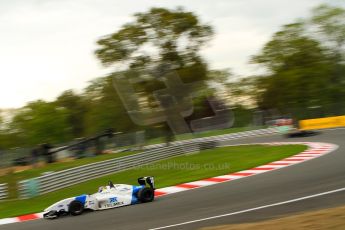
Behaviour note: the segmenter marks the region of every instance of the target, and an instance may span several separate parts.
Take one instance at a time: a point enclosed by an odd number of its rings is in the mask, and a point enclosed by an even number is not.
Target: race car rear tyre
[[[82,214],[84,210],[84,205],[79,201],[75,200],[71,202],[69,206],[69,210],[70,214],[74,216]]]
[[[148,202],[152,202],[154,199],[154,190],[152,188],[148,188],[146,187],[142,189],[138,192],[138,198],[140,202],[144,203]]]

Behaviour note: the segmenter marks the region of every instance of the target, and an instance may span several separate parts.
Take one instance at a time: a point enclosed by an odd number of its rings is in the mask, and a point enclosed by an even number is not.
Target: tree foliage
[[[98,40],[98,49],[94,52],[104,66],[121,66],[128,70],[156,70],[166,65],[173,69],[185,83],[207,79],[207,65],[198,52],[211,37],[213,33],[212,28],[208,25],[202,24],[196,15],[181,8],[173,10],[161,8],[153,8],[145,12],[135,14],[132,22],[125,24],[117,31]],[[81,94],[68,90],[64,92],[53,102],[35,101],[20,109],[13,119],[11,125],[11,129],[18,141],[18,146],[49,142],[55,143],[78,137],[90,136],[109,128],[124,132],[136,131],[138,127],[132,123],[113,85],[112,78],[109,76],[97,78],[90,82]],[[148,79],[137,74],[139,82],[135,87],[138,94],[151,104],[152,100],[152,92],[165,87],[159,76],[155,75]]]
[[[184,67],[186,64],[200,61],[198,53],[200,49],[209,39],[212,34],[212,30],[210,26],[201,24],[196,16],[191,12],[186,12],[181,9],[174,10],[170,10],[162,8],[151,8],[148,12],[142,13],[138,13],[134,15],[135,21],[122,26],[121,30],[106,36],[98,41],[99,48],[96,52],[97,57],[106,65],[116,64],[120,62],[127,62],[130,67],[145,66],[159,62],[166,62],[175,65],[179,68]]]
[[[105,36],[98,41],[99,48],[95,52],[101,63],[107,66],[124,66],[127,70],[140,73],[135,75],[131,75],[131,79],[137,83],[134,87],[138,96],[145,101],[148,101],[146,110],[156,106],[160,103],[153,97],[153,92],[167,87],[163,83],[164,72],[174,71],[181,78],[184,83],[188,83],[198,81],[203,86],[202,90],[207,91],[207,86],[206,81],[209,75],[207,74],[208,70],[206,63],[200,55],[199,51],[207,42],[211,38],[213,31],[209,25],[202,24],[196,15],[191,12],[179,8],[172,10],[161,8],[152,8],[146,12],[135,14],[133,21],[124,25],[117,31],[111,34]],[[203,99],[201,94],[199,100],[195,100],[200,103],[194,107],[197,108],[201,106]]]
[[[252,57],[251,62],[257,64],[266,68],[267,74],[259,78],[255,83],[257,89],[256,98],[258,105],[261,109],[277,109],[281,111],[285,111],[295,108],[313,108],[328,105],[337,101],[337,98],[344,98],[345,94],[345,84],[344,59],[342,47],[345,40],[345,35],[344,31],[345,25],[344,9],[322,5],[314,10],[311,19],[283,26],[281,30],[275,33],[270,41],[266,43],[261,51],[256,55]],[[333,43],[335,46],[329,45]]]
[[[134,21],[124,25],[117,31],[111,34],[105,36],[98,41],[99,48],[95,51],[97,58],[106,66],[120,66],[131,69],[149,71],[162,69],[163,66],[169,66],[169,70],[173,70],[177,72],[181,79],[185,82],[190,82],[204,80],[207,78],[207,65],[198,52],[210,38],[213,33],[212,28],[208,25],[201,23],[197,16],[191,12],[185,11],[181,8],[175,10],[171,10],[163,8],[151,8],[148,12],[134,14]],[[151,95],[152,91],[163,88],[161,80],[161,75],[155,75],[150,78],[139,75],[136,77],[141,80],[139,90],[152,100]]]
[[[330,42],[336,52],[341,52],[340,49],[344,48],[345,42],[345,22],[344,24],[345,16],[345,9],[338,7],[334,7],[330,6],[323,4],[313,9],[313,14],[310,20],[311,25],[315,26],[318,34],[319,32],[319,38],[325,42]]]
[[[87,106],[85,101],[82,96],[77,94],[72,90],[68,90],[64,92],[59,96],[58,96],[55,102],[58,107],[62,108],[66,111],[68,124],[71,127],[72,135],[75,138],[80,137],[84,135],[84,116],[86,112]]]
[[[236,75],[226,70],[210,71],[199,50],[212,38],[213,30],[209,25],[202,23],[194,13],[180,9],[171,10],[162,8],[153,8],[145,12],[135,14],[133,21],[124,25],[118,30],[97,40],[98,48],[94,53],[105,67],[121,66],[131,70],[147,70],[158,69],[167,64],[186,82],[205,80],[205,86],[200,97],[194,99],[196,113],[186,120],[212,115],[212,111],[204,107],[207,96],[220,89],[214,85],[221,85],[227,92],[222,92],[224,97],[230,97],[230,101],[235,106],[240,117],[246,117],[239,125],[247,124],[250,118],[244,106],[257,107],[263,110],[278,110],[286,114],[297,108],[299,113],[303,113],[310,108],[321,107],[326,116],[345,107],[345,42],[345,8],[322,5],[313,10],[310,18],[302,20],[282,26],[262,48],[258,53],[251,58],[251,62],[264,68],[265,74],[236,79]],[[31,146],[45,142],[60,143],[76,137],[89,136],[113,127],[116,131],[129,132],[148,127],[137,127],[130,119],[114,87],[110,76],[93,79],[81,94],[70,90],[63,92],[54,102],[37,101],[29,103],[18,111],[6,129],[0,131],[0,147]],[[137,75],[138,84],[134,86],[139,95],[150,105],[152,92],[165,87],[158,75],[153,78]],[[333,106],[334,101],[338,104]]]
[[[71,129],[68,123],[68,114],[66,110],[60,107],[55,106],[55,104],[46,102],[40,100],[38,101],[32,102],[27,105],[18,111],[14,117],[10,127],[11,131],[17,135],[22,142],[20,146],[26,145],[29,146],[45,143],[62,143],[71,139]]]
[[[85,130],[85,135],[94,135],[95,133],[102,132],[106,129],[112,128],[116,131],[125,132],[135,131],[136,127],[131,121],[118,95],[113,86],[112,79],[109,75],[108,77],[104,77],[93,80],[85,90],[84,95],[85,100],[88,101],[87,111],[86,111],[84,124]]]

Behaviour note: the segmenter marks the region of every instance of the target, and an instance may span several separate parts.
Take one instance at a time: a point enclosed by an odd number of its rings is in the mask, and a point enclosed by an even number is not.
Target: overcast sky
[[[211,1],[201,0],[59,0],[0,0],[0,108],[7,108],[20,107],[29,101],[40,99],[52,100],[63,91],[69,89],[80,90],[86,86],[88,81],[96,77],[102,76],[109,71],[100,65],[93,52],[96,48],[95,42],[99,37],[116,31],[125,23],[131,21],[133,13],[145,11],[154,6],[173,8],[180,6],[197,14],[203,22],[211,24],[214,28],[216,33],[214,38],[202,53],[212,68],[231,68],[237,75],[243,75],[255,73],[255,67],[248,64],[249,57],[258,52],[263,45],[281,25],[293,22],[297,18],[307,17],[311,9],[321,3],[330,3],[334,5],[345,6],[345,0],[259,0],[215,0]]]

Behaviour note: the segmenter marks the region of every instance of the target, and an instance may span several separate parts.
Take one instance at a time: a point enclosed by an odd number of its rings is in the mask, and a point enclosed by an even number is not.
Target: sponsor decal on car
[[[105,208],[112,208],[118,206],[124,205],[124,202],[117,202],[113,203],[108,203],[103,206]]]
[[[117,202],[117,197],[113,197],[109,199],[110,204],[111,203],[113,203]]]
[[[122,201],[118,201],[118,198],[116,197],[112,197],[111,199],[110,197],[107,203],[101,203],[99,207],[102,208],[111,208],[124,205],[126,204]]]

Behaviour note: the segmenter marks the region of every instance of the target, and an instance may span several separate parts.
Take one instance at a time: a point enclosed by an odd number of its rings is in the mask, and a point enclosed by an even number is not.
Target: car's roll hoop
[[[152,176],[144,176],[146,177],[142,177],[138,178],[138,182],[140,185],[144,185],[144,186],[148,185],[150,188],[155,189],[154,181],[154,177]]]

